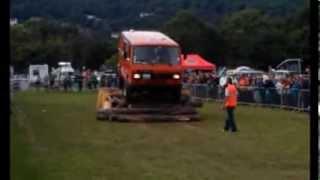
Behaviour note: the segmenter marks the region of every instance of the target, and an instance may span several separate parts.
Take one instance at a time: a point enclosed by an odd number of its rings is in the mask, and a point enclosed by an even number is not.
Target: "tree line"
[[[296,12],[286,16],[276,16],[255,8],[244,8],[244,9],[228,14],[217,20],[208,21],[196,15],[191,11],[185,10],[179,11],[171,18],[160,24],[157,21],[149,22],[157,25],[149,26],[149,29],[159,30],[170,36],[180,44],[183,53],[197,53],[218,65],[226,65],[230,66],[247,65],[258,68],[265,68],[269,65],[274,65],[287,58],[302,58],[308,62],[310,61],[309,48],[309,8],[301,8]],[[11,63],[18,69],[24,69],[30,64],[46,63],[50,66],[56,66],[58,61],[71,61],[76,68],[80,68],[83,66],[94,69],[98,68],[103,64],[115,65],[116,61],[117,43],[117,39],[110,38],[110,34],[104,31],[100,31],[100,27],[92,28],[81,25],[50,18],[30,18],[30,19],[11,27],[10,39],[11,53]]]
[[[203,18],[208,22],[217,20],[224,16],[224,15],[248,8],[255,8],[260,9],[271,15],[277,15],[282,16],[294,13],[292,11],[304,5],[307,2],[303,0],[238,0],[231,1],[219,0],[133,0],[128,1],[124,0],[54,0],[11,0],[11,16],[20,19],[26,20],[32,17],[36,16],[48,18],[54,18],[62,21],[66,21],[75,23],[90,27],[94,27],[99,26],[99,28],[108,31],[118,31],[125,28],[147,28],[151,26],[154,28],[158,28],[177,12],[182,9],[190,11],[196,15]],[[91,21],[87,19],[86,15],[93,15],[97,17],[96,21],[93,25]],[[141,18],[139,13],[152,13],[152,16]]]

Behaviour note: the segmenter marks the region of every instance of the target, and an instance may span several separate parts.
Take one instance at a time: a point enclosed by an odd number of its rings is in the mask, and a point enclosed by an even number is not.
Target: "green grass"
[[[309,114],[281,110],[242,106],[236,110],[236,119],[240,132],[235,134],[222,132],[225,115],[219,103],[207,103],[200,110],[203,121],[188,123],[126,123],[99,121],[95,120],[95,109],[96,93],[92,92],[74,93],[52,92],[31,92],[16,93],[12,102],[13,113],[11,120],[11,174],[13,180],[21,179],[26,180],[54,180],[58,179],[73,180],[143,180],[183,180],[187,179],[200,180],[210,179],[263,180],[294,180],[309,179]]]

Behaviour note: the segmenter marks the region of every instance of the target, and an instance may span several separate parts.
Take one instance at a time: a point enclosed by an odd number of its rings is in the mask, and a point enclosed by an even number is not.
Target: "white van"
[[[49,76],[49,74],[48,65],[46,64],[42,65],[30,65],[29,68],[29,82],[31,83],[35,83],[37,80],[39,75],[40,79],[40,82],[43,83],[44,83],[45,78]]]

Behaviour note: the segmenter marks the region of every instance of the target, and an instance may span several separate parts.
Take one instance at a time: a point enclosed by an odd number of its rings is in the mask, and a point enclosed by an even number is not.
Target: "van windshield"
[[[141,64],[168,64],[175,65],[179,63],[179,51],[177,47],[173,47],[155,46],[150,46],[146,47],[135,47],[134,50],[134,63]]]

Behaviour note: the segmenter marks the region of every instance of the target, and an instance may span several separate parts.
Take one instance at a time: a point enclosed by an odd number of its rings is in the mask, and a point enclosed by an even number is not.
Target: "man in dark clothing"
[[[267,79],[264,83],[263,88],[264,86],[265,92],[265,103],[268,104],[275,104],[274,99],[275,90],[275,86],[272,80],[271,79]]]
[[[66,75],[63,81],[63,86],[65,91],[66,91],[70,90],[68,89],[71,88],[71,83],[72,83],[70,75],[68,75],[70,74]]]
[[[256,95],[255,93],[256,97],[255,95],[256,99],[256,102],[260,104],[264,102],[265,97],[265,93],[263,80],[262,77],[258,77],[257,79],[256,77],[256,81],[255,83],[256,87],[255,91]]]
[[[35,82],[36,88],[38,91],[40,89],[41,83],[41,79],[40,74],[37,74]]]
[[[97,88],[98,83],[97,76],[93,73],[91,77],[91,82],[93,86],[94,89],[98,89]]]
[[[50,89],[53,89],[54,87],[55,80],[55,76],[56,75],[52,74],[48,77],[50,77],[50,86],[49,84]]]
[[[289,90],[291,103],[289,104],[292,106],[296,106],[294,107],[298,106],[298,97],[301,89],[301,85],[298,79],[296,78],[294,78],[293,82]]]
[[[102,75],[100,81],[100,87],[108,87],[107,80],[107,79],[106,75]]]
[[[78,91],[81,92],[82,90],[83,82],[83,78],[81,74],[79,73],[80,74],[76,74],[75,79],[76,82],[78,86]]]

